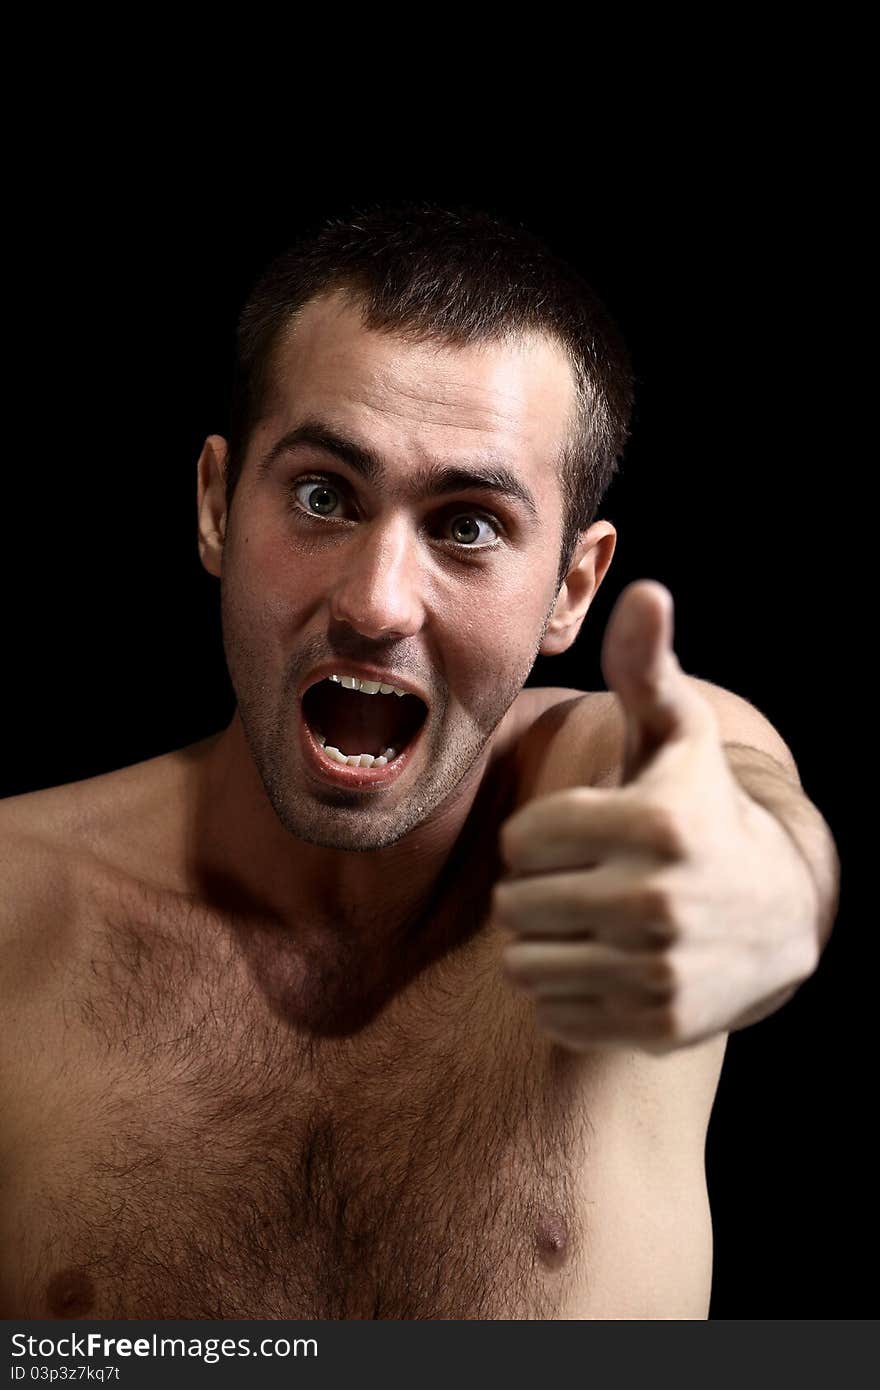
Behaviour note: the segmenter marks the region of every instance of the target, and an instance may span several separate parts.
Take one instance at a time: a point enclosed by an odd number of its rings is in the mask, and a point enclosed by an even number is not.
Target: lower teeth
[[[397,750],[392,747],[386,747],[378,757],[368,754],[346,755],[334,746],[327,746],[325,736],[317,732],[316,737],[323,748],[327,756],[338,763],[367,768],[383,766],[394,759],[397,755]]]

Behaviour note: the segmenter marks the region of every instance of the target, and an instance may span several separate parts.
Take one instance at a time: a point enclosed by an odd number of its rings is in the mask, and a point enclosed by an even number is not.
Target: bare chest
[[[85,974],[66,983],[28,1065],[31,1110],[20,1115],[6,1186],[4,1244],[13,1262],[2,1273],[7,1316],[141,1318],[552,1318],[562,1316],[586,1276],[581,1181],[587,1143],[570,1060],[535,1036],[528,1006],[499,985],[495,961],[480,937],[409,983],[367,1026],[347,1037],[314,1037],[269,1008],[231,945],[197,973],[182,942],[131,931],[91,957]]]

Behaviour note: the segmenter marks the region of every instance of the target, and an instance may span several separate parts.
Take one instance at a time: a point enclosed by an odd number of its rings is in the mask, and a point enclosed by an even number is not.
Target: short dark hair
[[[571,360],[578,410],[557,465],[565,500],[558,584],[567,571],[579,534],[593,522],[628,438],[634,397],[634,377],[623,335],[600,299],[580,275],[529,231],[482,210],[421,202],[372,207],[328,219],[272,260],[250,290],[237,322],[229,421],[226,502],[230,508],[252,431],[266,408],[275,347],[281,332],[305,304],[320,294],[340,290],[361,307],[365,327],[421,341],[434,340],[454,346],[540,333],[557,341]]]

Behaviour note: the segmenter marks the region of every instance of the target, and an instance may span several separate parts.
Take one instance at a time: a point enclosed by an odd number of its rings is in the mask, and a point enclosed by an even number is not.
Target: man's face
[[[276,350],[269,409],[252,436],[226,527],[221,570],[221,610],[226,657],[248,746],[272,806],[285,828],[308,843],[346,850],[383,849],[426,820],[475,769],[488,741],[528,677],[553,606],[562,524],[562,499],[556,464],[575,396],[571,371],[562,350],[545,338],[456,349],[364,330],[359,310],[332,294],[310,302]],[[413,696],[365,694],[325,680],[300,698],[314,675],[344,674],[364,666],[389,671],[424,697],[428,714]],[[352,774],[321,753],[317,731],[345,755],[381,754],[382,748],[344,746],[391,733],[406,745],[402,762]],[[436,491],[440,472],[453,469],[501,476],[525,497],[462,477]],[[280,441],[297,429],[300,440],[279,449]]]

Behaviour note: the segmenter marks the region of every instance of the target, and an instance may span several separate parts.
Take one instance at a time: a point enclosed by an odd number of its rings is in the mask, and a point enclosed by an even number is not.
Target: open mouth
[[[366,768],[383,767],[396,759],[413,740],[424,723],[429,710],[419,697],[409,694],[398,695],[392,687],[381,687],[377,681],[359,681],[353,677],[335,678],[331,676],[309,687],[302,698],[302,711],[305,722],[328,758],[338,763]]]

